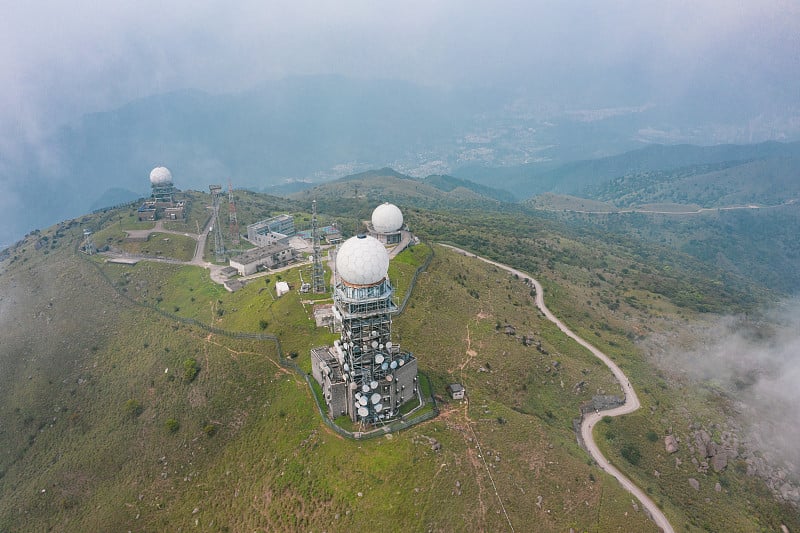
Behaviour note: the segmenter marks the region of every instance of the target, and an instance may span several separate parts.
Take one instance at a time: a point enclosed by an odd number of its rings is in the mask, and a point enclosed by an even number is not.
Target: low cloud
[[[678,372],[691,381],[700,381],[725,391],[734,402],[738,420],[747,428],[745,437],[775,465],[790,469],[796,476],[800,474],[800,386],[800,297],[783,303],[757,317],[724,317],[713,323],[704,325],[687,325],[672,333],[654,336],[644,342],[658,365],[669,372]]]

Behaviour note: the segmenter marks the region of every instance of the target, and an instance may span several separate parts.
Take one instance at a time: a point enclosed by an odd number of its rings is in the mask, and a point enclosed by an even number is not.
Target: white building
[[[243,276],[249,275],[265,269],[282,267],[290,263],[295,260],[294,250],[286,244],[279,243],[260,248],[256,248],[248,251],[236,257],[230,259],[229,263],[231,267],[236,268],[239,274]]]
[[[385,202],[374,209],[371,217],[371,221],[367,224],[369,235],[375,238],[383,244],[397,244],[401,242],[402,238],[402,233],[404,219],[402,213],[398,207],[393,204]]]

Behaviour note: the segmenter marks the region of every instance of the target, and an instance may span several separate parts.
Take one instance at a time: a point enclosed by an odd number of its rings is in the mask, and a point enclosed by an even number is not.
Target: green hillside
[[[548,305],[574,329],[615,358],[639,390],[644,409],[632,417],[610,421],[601,435],[613,461],[646,488],[679,530],[753,531],[800,527],[796,510],[777,502],[761,479],[732,467],[703,479],[704,490],[719,481],[725,492],[702,492],[702,499],[686,498],[690,469],[670,470],[675,457],[664,454],[661,439],[674,426],[681,434],[695,420],[725,428],[732,400],[716,389],[679,382],[652,363],[637,342],[647,335],[706,317],[707,312],[755,311],[773,295],[745,275],[714,267],[673,249],[598,229],[570,228],[551,215],[524,214],[477,196],[473,211],[429,185],[392,175],[344,180],[338,193],[317,197],[322,216],[343,221],[367,216],[376,199],[398,201],[409,224],[425,243],[393,260],[389,273],[403,295],[415,268],[434,253],[425,274],[420,275],[406,310],[393,322],[396,341],[415,354],[441,402],[439,417],[406,430],[370,440],[346,440],[324,425],[305,379],[280,362],[282,354],[309,371],[308,348],[329,342],[336,335],[313,326],[311,300],[295,292],[276,299],[274,284],[283,279],[297,286],[302,268],[270,274],[231,294],[209,280],[207,272],[197,267],[141,261],[135,265],[115,265],[75,252],[85,226],[101,234],[123,224],[127,211],[100,213],[28,235],[1,258],[0,276],[0,531],[64,530],[345,531],[373,529],[378,518],[387,530],[475,531],[656,530],[614,479],[600,472],[576,442],[572,422],[594,395],[620,392],[604,366],[543,318],[534,305],[531,287],[501,270],[434,244],[446,240],[529,272],[544,282]],[[242,219],[257,220],[275,212],[294,212],[302,221],[305,204],[236,191]],[[444,387],[455,380],[467,386],[469,402],[448,402]],[[235,337],[238,332],[275,334],[281,342]],[[691,465],[689,449],[682,448],[676,457]],[[654,479],[652,469],[671,473]]]
[[[293,199],[309,204],[312,199],[316,199],[320,210],[324,212],[335,212],[352,215],[358,213],[367,218],[376,204],[386,201],[401,205],[412,205],[428,209],[517,209],[513,205],[504,203],[505,191],[482,186],[463,180],[452,179],[448,177],[434,176],[421,180],[406,176],[388,168],[352,175],[291,195]]]
[[[455,172],[456,176],[489,185],[503,183],[505,189],[513,191],[520,200],[546,192],[585,195],[584,191],[593,190],[616,178],[628,175],[671,174],[678,169],[697,167],[702,168],[725,167],[753,161],[790,158],[795,160],[800,154],[800,143],[765,142],[751,145],[727,145],[705,146],[681,145],[653,145],[609,157],[562,163],[536,163],[502,168],[476,167],[463,168]]]

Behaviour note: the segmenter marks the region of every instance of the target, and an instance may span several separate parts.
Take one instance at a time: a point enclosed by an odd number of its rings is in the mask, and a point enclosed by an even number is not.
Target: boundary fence
[[[76,254],[95,267],[103,279],[123,298],[134,305],[154,311],[165,318],[188,325],[194,326],[214,334],[236,339],[242,339],[272,342],[275,346],[281,366],[294,371],[305,380],[324,423],[333,430],[344,437],[357,440],[369,439],[402,430],[438,416],[439,410],[433,391],[433,387],[429,377],[418,371],[419,378],[425,379],[431,396],[424,398],[419,387],[420,406],[416,409],[422,409],[428,404],[432,408],[417,416],[398,419],[378,428],[364,432],[350,432],[340,427],[330,418],[321,404],[308,374],[293,360],[285,357],[280,340],[277,336],[273,334],[229,331],[209,325],[192,318],[179,316],[164,310],[155,305],[138,301],[131,297],[111,280],[98,262],[79,252],[80,240],[78,240],[74,250]],[[430,246],[430,253],[423,264],[417,268],[410,282],[402,303],[399,307],[398,313],[403,312],[416,284],[418,276],[428,268],[434,256],[434,249]]]

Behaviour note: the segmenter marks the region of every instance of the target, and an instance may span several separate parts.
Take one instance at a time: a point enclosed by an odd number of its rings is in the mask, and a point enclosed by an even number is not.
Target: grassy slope
[[[303,381],[277,367],[272,344],[236,341],[169,321],[118,296],[91,265],[73,256],[69,235],[80,235],[76,226],[57,239],[60,244],[34,252],[31,239],[0,275],[4,342],[0,343],[2,438],[0,528],[147,530],[198,527],[202,530],[370,529],[379,515],[396,529],[449,531],[506,529],[501,501],[515,530],[653,530],[651,525],[614,481],[591,466],[575,442],[570,423],[580,403],[598,391],[616,391],[607,372],[540,317],[532,305],[530,289],[503,272],[438,248],[428,273],[422,275],[407,312],[395,321],[396,339],[418,356],[421,368],[430,375],[439,394],[454,379],[467,384],[471,402],[445,404],[440,418],[389,438],[360,442],[345,441],[324,427]],[[686,263],[672,257],[661,277],[652,274],[653,260],[636,260],[624,248],[555,235],[546,224],[500,217],[474,218],[472,223],[415,212],[410,217],[415,226],[447,232],[467,244],[539,275],[546,284],[549,305],[572,326],[616,358],[640,389],[646,414],[655,407],[664,420],[678,422],[679,405],[704,406],[706,395],[671,388],[641,357],[631,339],[666,320],[694,316],[693,303],[725,306],[738,292],[709,294],[700,277],[687,276]],[[296,292],[274,301],[270,295],[278,275],[231,295],[212,285],[200,269],[141,263],[135,267],[103,266],[118,288],[137,300],[229,329],[259,332],[264,318],[267,331],[280,334],[286,351],[298,351],[300,365],[308,368],[307,348],[332,338],[310,324],[310,305],[301,305]],[[647,457],[637,468],[615,459],[653,491],[677,526],[691,529],[727,516],[727,524],[772,525],[779,519],[794,527],[791,517],[764,496],[747,505],[747,480],[730,472],[729,484],[741,485],[723,506],[683,500],[683,481],[652,483],[650,450],[637,441]],[[617,432],[610,450],[651,430],[661,433],[664,422],[642,414],[609,424]],[[401,288],[419,260],[413,251],[391,266]],[[672,274],[695,294],[694,299],[658,293]],[[499,321],[541,342],[546,355],[497,329]],[[183,361],[197,358],[201,371],[191,384],[183,379]],[[127,401],[139,401],[144,411],[133,417]],[[172,417],[181,425],[173,434],[164,425]],[[523,240],[516,236],[521,223],[530,229]],[[443,445],[438,453],[431,449],[432,438]],[[493,239],[482,244],[480,237],[492,230]],[[573,388],[579,381],[589,381],[584,391]],[[216,432],[209,438],[204,429],[211,424]],[[296,271],[280,275],[295,282]]]

